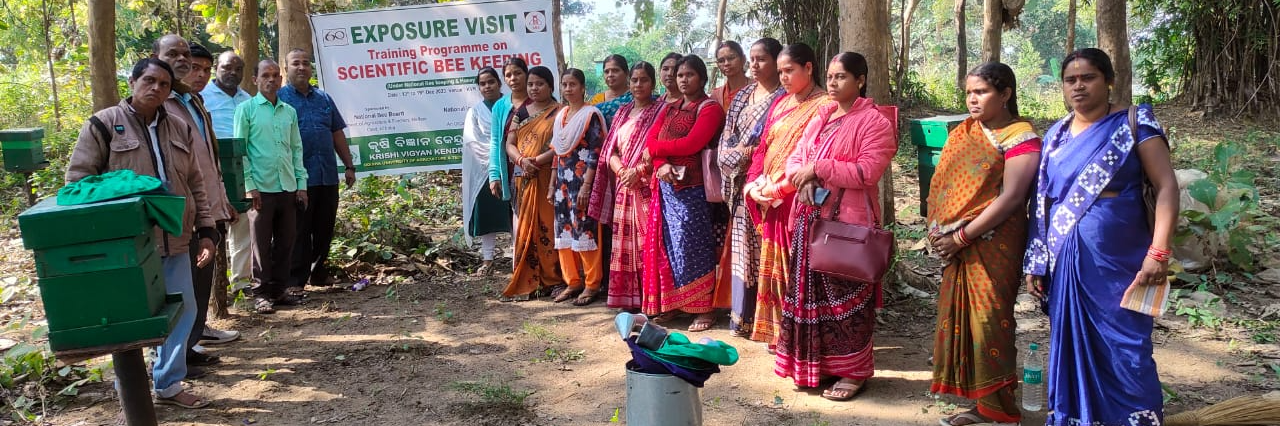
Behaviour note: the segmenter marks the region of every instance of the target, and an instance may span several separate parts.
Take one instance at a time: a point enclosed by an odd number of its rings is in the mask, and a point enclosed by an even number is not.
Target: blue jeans
[[[187,254],[182,254],[162,258],[163,271],[166,293],[182,293],[183,305],[177,322],[163,343],[158,347],[152,374],[154,382],[154,391],[157,397],[171,398],[183,390],[181,382],[187,374],[187,341],[191,333],[196,316],[196,303],[193,284],[191,260]]]

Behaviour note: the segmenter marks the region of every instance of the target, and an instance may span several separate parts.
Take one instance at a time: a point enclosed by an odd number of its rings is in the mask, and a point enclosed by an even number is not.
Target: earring
[[[1008,109],[1007,102],[1004,102],[1002,105],[1002,109]]]

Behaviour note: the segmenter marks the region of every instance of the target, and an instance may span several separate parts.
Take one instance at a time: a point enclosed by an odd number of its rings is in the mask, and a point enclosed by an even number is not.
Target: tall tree
[[[911,44],[911,33],[910,29],[914,13],[921,0],[903,0],[902,5],[902,20],[900,28],[900,43],[898,55],[897,66],[894,77],[895,83],[895,87],[902,88],[904,85],[909,65],[909,55]],[[901,98],[901,93],[897,95]]]
[[[956,50],[957,56],[957,74],[956,79],[958,88],[963,91],[968,70],[967,60],[968,61],[967,39],[966,18],[965,10],[966,0],[955,0],[955,4],[953,9],[957,32],[957,46]]]
[[[48,0],[42,0],[41,7],[43,17],[42,21],[44,32],[45,56],[49,74],[49,79],[52,96],[54,116],[54,125],[56,131],[62,131],[62,123],[61,104],[58,91],[57,76],[54,65],[54,51],[51,36],[51,19]]]
[[[256,94],[256,86],[252,74],[260,58],[259,37],[259,0],[236,0],[239,5],[239,35],[237,39],[237,50],[245,63],[244,77],[241,83],[241,87],[250,94]]]
[[[1111,57],[1116,75],[1115,81],[1112,88],[1111,101],[1126,104],[1130,102],[1132,91],[1132,70],[1127,30],[1127,0],[1095,0],[1097,28],[1099,47]]]
[[[1065,48],[1066,54],[1069,54],[1075,50],[1076,23],[1077,15],[1077,0],[1068,0],[1067,25],[1066,31],[1067,32]]]
[[[116,17],[114,0],[88,0],[88,14],[91,93],[93,100],[93,108],[94,112],[113,106],[119,102],[119,91],[116,78],[115,37],[115,25]]]
[[[1004,11],[1003,0],[984,0],[982,51],[981,57],[983,62],[994,61],[1000,61],[1000,53],[1002,38],[1002,18]]]
[[[308,15],[309,11],[309,0],[277,0],[277,19],[279,31],[279,45],[277,49],[278,60],[282,65],[286,62],[285,58],[290,50],[295,48],[314,53],[313,48],[312,30]]]
[[[889,76],[892,38],[889,29],[889,0],[839,0],[840,42],[842,49],[863,54],[868,62],[867,95],[882,105],[890,102]],[[892,171],[891,166],[881,179],[880,188],[882,211],[882,223],[889,224],[896,222],[893,196]]]

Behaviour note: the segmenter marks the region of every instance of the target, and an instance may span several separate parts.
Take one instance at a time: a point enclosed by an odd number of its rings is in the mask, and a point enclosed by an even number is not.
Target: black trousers
[[[339,188],[337,185],[329,186],[308,186],[309,201],[307,209],[297,209],[297,223],[289,287],[303,287],[309,282],[313,285],[324,285],[328,277],[327,262],[336,224]]]
[[[261,208],[257,210],[250,209],[247,215],[250,221],[250,237],[253,243],[251,251],[252,263],[251,292],[253,296],[269,299],[274,299],[282,296],[288,284],[293,246],[296,236],[296,221],[297,205],[295,192],[281,192],[277,193],[261,193]]]
[[[197,259],[200,249],[200,243],[198,238],[193,238],[190,247],[190,254],[194,288],[197,307],[197,314],[187,346],[188,351],[197,345],[204,332],[212,290],[218,268],[216,245],[213,255],[216,258],[203,268],[197,267]],[[218,246],[223,246],[227,232],[226,224],[220,222],[217,227],[220,238],[214,242]],[[227,272],[223,269],[222,273]]]

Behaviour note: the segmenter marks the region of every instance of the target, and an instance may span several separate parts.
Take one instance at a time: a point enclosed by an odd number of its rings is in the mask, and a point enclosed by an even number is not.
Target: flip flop
[[[686,330],[690,332],[700,332],[709,330],[715,325],[716,319],[714,315],[704,314],[699,314]]]
[[[821,396],[826,399],[834,401],[848,401],[853,399],[865,390],[867,386],[867,382],[865,379],[861,385],[852,384],[841,379],[834,384],[829,388],[823,392]],[[836,391],[845,391],[849,393],[845,396],[841,397],[836,396],[831,392]]]
[[[154,403],[158,405],[171,405],[189,409],[200,409],[208,406],[210,402],[202,398],[183,390],[172,397],[166,398],[158,397],[154,398]],[[185,401],[181,399],[184,396],[188,397]]]
[[[578,306],[586,306],[594,303],[600,291],[599,289],[587,289],[578,295],[578,297],[573,301],[573,305]]]
[[[583,292],[584,290],[581,286],[576,288],[566,288],[558,293],[553,300],[554,303],[560,303],[575,298],[578,294]]]
[[[939,426],[960,426],[983,425],[1006,425],[1009,423],[1001,423],[986,419],[977,414],[973,409],[946,417],[939,420]],[[954,423],[958,420],[965,420],[967,423]]]

